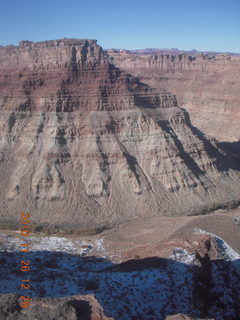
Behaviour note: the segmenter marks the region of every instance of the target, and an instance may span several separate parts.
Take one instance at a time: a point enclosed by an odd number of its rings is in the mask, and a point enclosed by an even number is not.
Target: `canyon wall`
[[[1,113],[0,128],[1,132],[0,149],[0,197],[0,223],[6,227],[18,225],[20,211],[30,211],[32,222],[38,229],[51,227],[61,231],[97,231],[130,219],[155,215],[181,215],[198,214],[230,203],[236,205],[239,201],[240,177],[238,163],[233,159],[229,159],[215,144],[214,139],[208,140],[199,130],[192,126],[188,113],[183,109],[178,107],[176,96],[165,89],[152,87],[141,82],[136,78],[119,69],[110,62],[110,58],[94,40],[63,39],[37,43],[22,41],[20,45],[0,48],[0,107]]]
[[[108,50],[112,62],[128,72],[140,78],[140,80],[156,88],[165,87],[176,95],[180,106],[186,109],[189,113],[193,124],[204,132],[216,138],[222,142],[231,142],[240,140],[240,133],[239,129],[240,119],[240,55],[222,54],[208,54],[180,52],[172,50],[168,52],[163,50],[142,50],[131,52],[124,50]]]

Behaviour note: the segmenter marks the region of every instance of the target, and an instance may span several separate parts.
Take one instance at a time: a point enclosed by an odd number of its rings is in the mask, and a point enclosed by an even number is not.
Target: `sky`
[[[80,38],[97,39],[99,44],[105,49],[110,48],[140,49],[147,48],[176,48],[184,50],[231,52],[240,53],[240,0],[108,0],[0,0],[0,45],[18,44],[20,40],[40,41],[63,38]]]

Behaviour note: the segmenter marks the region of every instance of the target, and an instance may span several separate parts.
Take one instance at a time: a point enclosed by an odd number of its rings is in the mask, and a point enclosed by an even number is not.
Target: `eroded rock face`
[[[240,86],[239,88],[240,78],[239,74],[240,66],[240,56],[227,54],[208,54],[176,52],[172,51],[166,52],[158,50],[146,51],[148,50],[131,53],[126,51],[109,50],[113,63],[130,73],[139,77],[142,81],[147,83],[156,88],[165,87],[169,90],[177,95],[179,105],[186,109],[190,114],[193,124],[204,132],[216,138],[220,141],[240,141],[239,125],[240,121]]]
[[[75,296],[57,299],[53,298],[35,298],[31,300],[30,307],[26,308],[21,308],[19,305],[19,296],[14,294],[7,294],[5,295],[0,295],[0,318],[6,320],[23,320],[21,319],[32,320],[34,319],[39,320],[52,320],[56,319],[63,320],[76,320],[80,319],[87,320],[111,320],[112,318],[107,317],[104,315],[103,308],[99,304],[93,295]]]
[[[86,40],[64,39],[39,43],[21,42],[19,47],[10,47],[0,48],[0,70],[1,78],[0,99],[1,119],[0,124],[1,136],[0,147],[1,201],[1,221],[7,225],[17,223],[20,210],[28,210],[31,214],[32,222],[41,225],[52,225],[64,231],[73,229],[80,230],[100,229],[138,216],[195,214],[230,201],[238,201],[240,181],[236,163],[232,160],[227,161],[223,153],[214,146],[214,141],[210,141],[200,132],[192,126],[188,114],[177,106],[176,96],[163,89],[156,90],[110,64],[109,59],[95,40]]]

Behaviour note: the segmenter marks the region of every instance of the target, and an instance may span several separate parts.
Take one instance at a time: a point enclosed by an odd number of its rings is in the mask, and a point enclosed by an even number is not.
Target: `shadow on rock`
[[[23,260],[30,260],[31,271],[27,272],[20,271],[20,263],[23,258],[21,253],[1,253],[0,275],[2,284],[1,289],[1,314],[15,314],[14,319],[21,319],[22,312],[17,306],[17,297],[28,294],[32,299],[32,307],[38,315],[38,319],[55,319],[52,314],[46,311],[49,316],[44,318],[44,312],[37,311],[38,306],[47,304],[54,305],[59,315],[58,319],[92,319],[92,312],[98,312],[99,318],[93,319],[107,319],[104,315],[119,320],[131,320],[136,319],[141,320],[160,320],[172,315],[183,314],[194,319],[199,317],[234,320],[239,318],[240,310],[240,286],[239,282],[240,272],[240,260],[231,261],[217,260],[210,260],[208,256],[197,257],[194,265],[175,260],[156,257],[132,260],[117,264],[103,258],[91,257],[82,257],[61,253],[41,251],[27,253]],[[27,277],[30,281],[31,289],[26,291],[20,288],[21,280]],[[8,293],[14,293],[15,301],[11,300],[13,295],[9,296]],[[94,309],[92,305],[97,303],[101,304]],[[64,318],[64,312],[69,315]],[[98,301],[89,301],[96,298]],[[24,314],[25,319],[30,319]],[[92,297],[84,300],[84,297]]]

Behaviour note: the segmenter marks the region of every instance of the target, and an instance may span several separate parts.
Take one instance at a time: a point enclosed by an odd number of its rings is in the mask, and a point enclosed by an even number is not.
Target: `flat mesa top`
[[[26,48],[47,47],[61,46],[76,45],[81,45],[85,43],[86,41],[88,42],[92,42],[97,43],[97,40],[93,39],[86,39],[62,38],[63,39],[50,40],[38,42],[35,42],[27,40],[23,40],[19,42],[19,46],[12,45],[4,46],[0,46],[1,48],[18,47]]]

